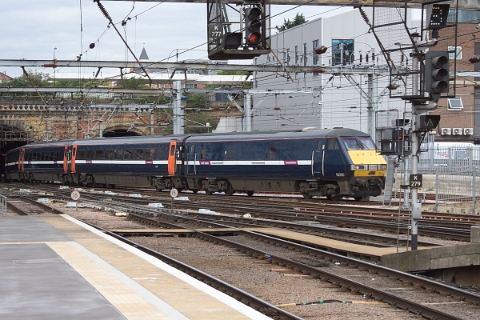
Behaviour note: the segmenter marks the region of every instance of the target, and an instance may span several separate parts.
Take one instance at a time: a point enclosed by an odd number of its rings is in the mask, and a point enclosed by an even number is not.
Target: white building
[[[254,59],[256,65],[268,65],[281,63],[285,65],[318,66],[338,66],[340,70],[351,70],[352,66],[357,68],[378,67],[380,74],[355,74],[348,77],[341,72],[333,74],[329,73],[318,73],[276,74],[261,72],[255,74],[253,88],[259,90],[270,90],[270,92],[260,92],[253,95],[253,130],[268,130],[301,128],[310,126],[327,128],[340,127],[354,128],[366,132],[370,132],[370,127],[390,125],[393,118],[402,118],[404,112],[411,110],[410,105],[401,99],[389,97],[389,92],[386,88],[389,83],[389,77],[387,65],[374,35],[357,9],[332,17],[316,19],[271,36],[271,46],[274,53]],[[369,104],[366,99],[369,94],[375,97],[369,123]],[[316,54],[314,50],[318,46],[328,47],[326,54]],[[365,8],[371,22],[372,8]],[[368,80],[374,83],[374,92],[368,84]],[[412,28],[411,32],[421,32]],[[414,25],[421,25],[418,20]],[[291,91],[278,93],[283,90]]]

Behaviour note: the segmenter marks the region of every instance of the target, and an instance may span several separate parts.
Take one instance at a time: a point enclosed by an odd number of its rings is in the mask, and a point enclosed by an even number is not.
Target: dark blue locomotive
[[[256,191],[283,192],[300,192],[306,199],[315,196],[325,196],[329,199],[336,200],[342,197],[352,197],[358,200],[367,196],[378,196],[382,192],[386,167],[385,159],[377,153],[373,142],[367,134],[356,130],[341,128],[319,130],[313,129],[294,132],[267,132],[133,137],[89,139],[27,145],[8,152],[6,158],[6,180],[35,181],[59,181],[65,184],[86,186],[107,185],[153,186],[158,190],[177,188],[181,190],[204,191],[208,194],[220,192],[230,195],[237,191],[252,195]]]

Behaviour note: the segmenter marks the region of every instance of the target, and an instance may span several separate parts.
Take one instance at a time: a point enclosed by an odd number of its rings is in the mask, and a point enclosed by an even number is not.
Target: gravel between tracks
[[[290,304],[282,308],[305,319],[344,319],[348,318],[361,319],[421,319],[421,317],[388,305],[372,300],[330,284],[269,263],[268,260],[252,258],[230,248],[188,237],[135,237],[131,240],[186,263],[259,297],[275,305]],[[130,221],[123,217],[117,217],[108,212],[72,209],[66,213],[80,220],[97,224],[108,229],[135,228],[145,228],[136,222]],[[383,279],[372,277],[361,282],[368,283],[373,287]],[[404,288],[391,288],[395,290],[404,290],[409,299],[414,297],[416,291]],[[348,276],[357,281],[355,268],[350,273],[346,270]],[[451,306],[455,309],[461,309],[462,302]],[[462,318],[471,319],[471,315],[463,314]],[[450,241],[442,241],[446,244],[455,244]],[[341,303],[344,301],[353,301],[353,303]],[[435,242],[442,242],[436,238]],[[325,303],[318,303],[321,299]]]

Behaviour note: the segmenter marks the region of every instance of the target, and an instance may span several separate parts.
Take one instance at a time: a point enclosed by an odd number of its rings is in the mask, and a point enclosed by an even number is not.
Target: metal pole
[[[411,155],[412,175],[418,174],[418,165],[420,148],[419,147],[419,134],[420,124],[417,107],[413,102],[412,107],[413,115],[412,113],[413,126],[412,124],[413,131],[411,135]],[[412,251],[418,249],[418,224],[422,214],[421,207],[421,203],[418,202],[418,188],[411,188],[412,212],[412,236],[411,247]],[[418,70],[419,57],[414,52],[412,55],[412,67],[414,75]],[[419,83],[418,75],[412,78],[413,92],[413,96],[418,95]]]
[[[244,131],[248,132],[252,131],[252,127],[251,120],[252,122],[251,111],[251,99],[252,95],[250,93],[246,93],[244,97]]]

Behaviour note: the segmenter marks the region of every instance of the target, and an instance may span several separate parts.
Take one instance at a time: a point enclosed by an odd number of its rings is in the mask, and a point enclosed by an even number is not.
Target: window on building
[[[307,64],[308,59],[307,52],[307,45],[305,42],[303,45],[303,65],[306,66]]]
[[[318,40],[313,40],[312,44],[313,48],[312,53],[313,51],[313,63],[311,64],[316,65],[318,64],[318,54],[315,53],[315,49],[319,46],[319,40],[317,39]]]
[[[458,110],[463,109],[463,103],[461,98],[449,98],[448,101],[448,110]]]
[[[349,63],[354,60],[354,39],[333,39],[331,48],[332,52],[332,65],[345,65]]]
[[[299,65],[298,64],[299,57],[298,46],[295,46],[294,51],[295,49],[295,65]]]
[[[449,55],[449,59],[452,60],[456,59],[457,60],[462,60],[462,48],[461,46],[457,46],[455,51],[455,46],[448,46]]]

